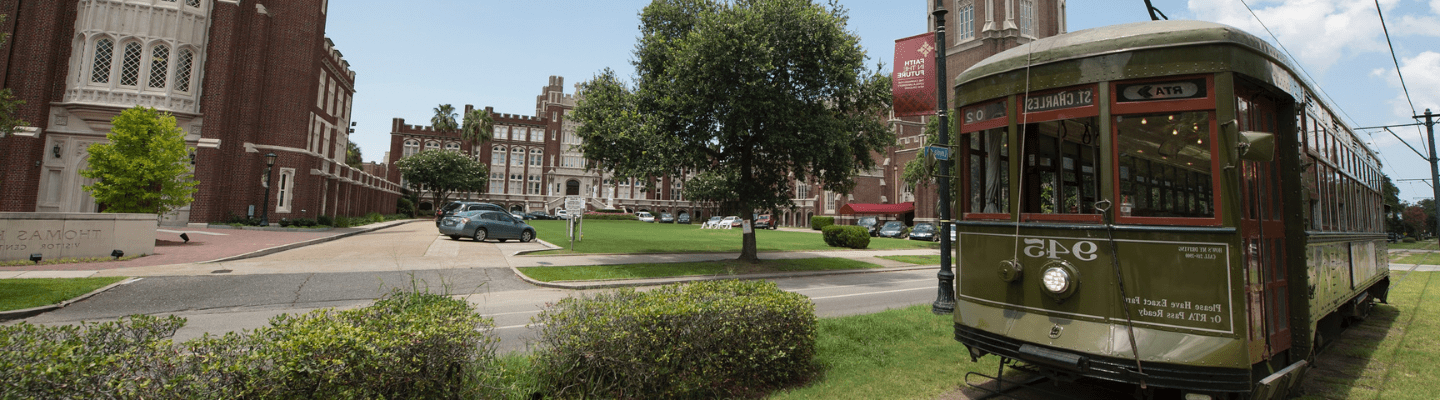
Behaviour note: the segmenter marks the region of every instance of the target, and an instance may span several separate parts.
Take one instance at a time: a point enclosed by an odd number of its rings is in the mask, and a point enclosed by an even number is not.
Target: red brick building
[[[946,11],[946,55],[947,83],[941,90],[953,90],[954,79],[964,71],[987,57],[1038,39],[1065,33],[1066,0],[943,0]],[[864,174],[856,183],[856,188],[850,195],[817,191],[818,187],[807,188],[797,184],[796,208],[786,216],[782,211],[782,222],[799,226],[807,224],[810,216],[835,216],[838,223],[853,224],[856,215],[839,215],[841,208],[850,203],[893,204],[913,202],[915,211],[907,214],[879,215],[881,220],[900,219],[912,225],[916,222],[938,222],[938,194],[936,185],[907,187],[901,179],[906,164],[917,157],[925,145],[924,127],[930,117],[911,117],[897,118],[892,115],[890,121],[898,140],[882,154],[876,154],[878,169]],[[926,23],[933,35],[935,23],[932,16]],[[928,10],[934,11],[934,1],[925,0]],[[949,96],[951,110],[960,105],[954,103],[954,96]]]
[[[89,183],[77,173],[86,167],[87,146],[105,141],[111,117],[138,104],[173,114],[193,151],[194,176],[200,183],[193,204],[165,217],[165,224],[215,222],[232,216],[259,215],[267,209],[270,219],[362,215],[369,212],[393,213],[400,186],[344,164],[355,74],[325,34],[327,0],[0,0],[0,14],[11,16],[0,29],[13,36],[0,51],[0,83],[26,102],[17,115],[31,125],[0,141],[5,156],[0,157],[0,211],[95,212],[98,205],[80,186]],[[277,154],[272,183],[266,186],[263,175],[266,153]]]

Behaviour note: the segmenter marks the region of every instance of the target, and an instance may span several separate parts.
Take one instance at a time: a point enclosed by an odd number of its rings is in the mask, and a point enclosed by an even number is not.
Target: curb
[[[514,266],[509,267],[517,277],[533,285],[551,288],[575,290],[605,289],[627,287],[654,286],[687,282],[740,279],[738,280],[753,280],[779,278],[860,274],[905,271],[938,268],[938,265],[921,265],[914,266],[851,270],[810,271],[787,273],[773,273],[738,275],[716,275],[667,278],[652,278],[628,280],[618,280],[571,283],[544,282],[533,279],[522,273]]]
[[[118,286],[132,283],[142,278],[129,278],[95,290],[83,295],[55,304],[19,310],[4,311],[0,311],[0,321],[7,321],[26,318],[62,308],[74,303],[84,300]]]
[[[371,232],[405,224],[425,221],[421,220],[413,219],[411,220],[396,221],[392,223],[381,223],[382,225],[371,228],[363,228],[355,231],[306,241],[287,244],[259,250],[239,255],[233,256],[208,261],[196,262],[200,264],[216,263],[240,260],[264,256],[302,247],[328,242],[364,233]]]

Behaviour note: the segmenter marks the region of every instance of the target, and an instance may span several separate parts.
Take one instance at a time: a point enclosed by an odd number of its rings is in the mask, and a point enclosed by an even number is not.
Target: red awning
[[[870,204],[852,203],[844,205],[840,210],[838,214],[902,214],[912,212],[915,210],[913,202],[907,202],[896,204]]]

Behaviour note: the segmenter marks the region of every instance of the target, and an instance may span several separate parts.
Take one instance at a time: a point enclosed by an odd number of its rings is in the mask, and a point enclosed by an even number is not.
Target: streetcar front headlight
[[[1060,260],[1051,260],[1041,268],[1040,277],[1040,283],[1045,293],[1058,302],[1062,302],[1076,291],[1080,283],[1078,270],[1066,261]]]
[[[1060,267],[1052,267],[1043,271],[1042,281],[1045,288],[1052,293],[1058,294],[1063,293],[1069,288],[1069,273]]]

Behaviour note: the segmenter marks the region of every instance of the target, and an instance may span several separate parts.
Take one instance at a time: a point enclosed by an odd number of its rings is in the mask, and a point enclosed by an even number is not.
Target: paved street
[[[520,278],[511,267],[546,265],[587,265],[644,262],[676,262],[735,258],[736,254],[709,254],[526,256],[515,253],[545,248],[545,243],[477,242],[440,237],[428,221],[405,223],[336,240],[238,261],[135,266],[87,270],[71,265],[63,273],[88,276],[126,276],[138,278],[68,307],[26,319],[29,323],[58,324],[111,320],[133,314],[184,316],[189,322],[175,337],[179,342],[208,333],[217,334],[263,326],[275,315],[332,307],[343,309],[364,306],[393,288],[426,287],[433,291],[462,296],[476,305],[482,314],[494,318],[503,351],[523,350],[532,332],[529,321],[549,303],[591,291],[536,286]],[[784,289],[811,296],[820,316],[859,314],[934,301],[936,284],[934,268],[909,267],[889,272],[772,278]],[[762,253],[762,258],[849,257],[895,266],[906,265],[872,257],[881,254],[934,254],[934,250],[840,251]],[[646,284],[661,284],[669,280],[648,280]]]

